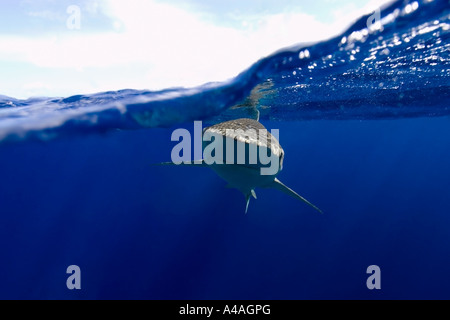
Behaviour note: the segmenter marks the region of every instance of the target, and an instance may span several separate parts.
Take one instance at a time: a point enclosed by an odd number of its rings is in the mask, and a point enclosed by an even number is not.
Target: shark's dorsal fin
[[[285,185],[279,180],[276,177],[273,182],[270,186],[271,187],[279,190],[289,195],[294,198],[298,199],[304,202],[316,210],[321,213],[324,213],[320,209],[298,194],[296,192]]]

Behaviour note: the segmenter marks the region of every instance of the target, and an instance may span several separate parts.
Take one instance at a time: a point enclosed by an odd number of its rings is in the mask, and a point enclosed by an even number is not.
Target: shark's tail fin
[[[269,186],[276,189],[277,189],[289,195],[294,198],[298,199],[304,202],[316,210],[321,213],[324,213],[320,209],[298,194],[296,192],[285,185],[280,181],[276,178],[275,178],[274,182]]]

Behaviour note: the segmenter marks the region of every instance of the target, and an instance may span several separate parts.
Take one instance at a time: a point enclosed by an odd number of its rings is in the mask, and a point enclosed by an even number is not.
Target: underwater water
[[[294,46],[259,61],[229,82],[208,84],[192,89],[170,89],[158,92],[126,90],[62,98],[35,98],[24,100],[0,96],[0,299],[414,299],[450,299],[450,103],[450,3],[446,0],[429,1],[398,1],[382,9],[378,23],[370,25],[371,15],[364,16],[341,35],[323,42]],[[245,215],[245,198],[208,168],[156,166],[151,164],[168,161],[175,143],[170,140],[175,128],[193,129],[193,120],[202,120],[206,125],[240,117],[254,117],[259,110],[261,123],[269,129],[278,129],[286,157],[279,179],[323,210],[323,215],[278,190],[256,189],[258,199],[250,202],[249,212]],[[81,268],[81,290],[68,290],[66,268],[75,264]],[[381,271],[381,290],[369,290],[366,285],[369,265],[378,265]]]

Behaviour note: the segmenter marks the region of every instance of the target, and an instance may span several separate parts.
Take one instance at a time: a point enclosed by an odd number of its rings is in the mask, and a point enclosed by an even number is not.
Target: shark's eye
[[[284,155],[284,151],[281,151],[280,160],[280,169],[281,171],[283,167]]]

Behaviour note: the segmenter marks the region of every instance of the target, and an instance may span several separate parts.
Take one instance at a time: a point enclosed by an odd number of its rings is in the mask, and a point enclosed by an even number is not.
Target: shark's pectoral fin
[[[321,213],[324,213],[320,209],[298,194],[296,192],[285,185],[280,181],[276,178],[275,178],[273,182],[270,186],[271,187],[279,190],[289,195],[294,198],[298,199],[304,202],[316,210]]]
[[[176,164],[172,162],[165,162],[153,164],[151,165],[167,166],[171,165],[176,166],[207,166],[207,165],[204,160],[194,160],[196,161],[188,162],[183,162],[179,164]]]

